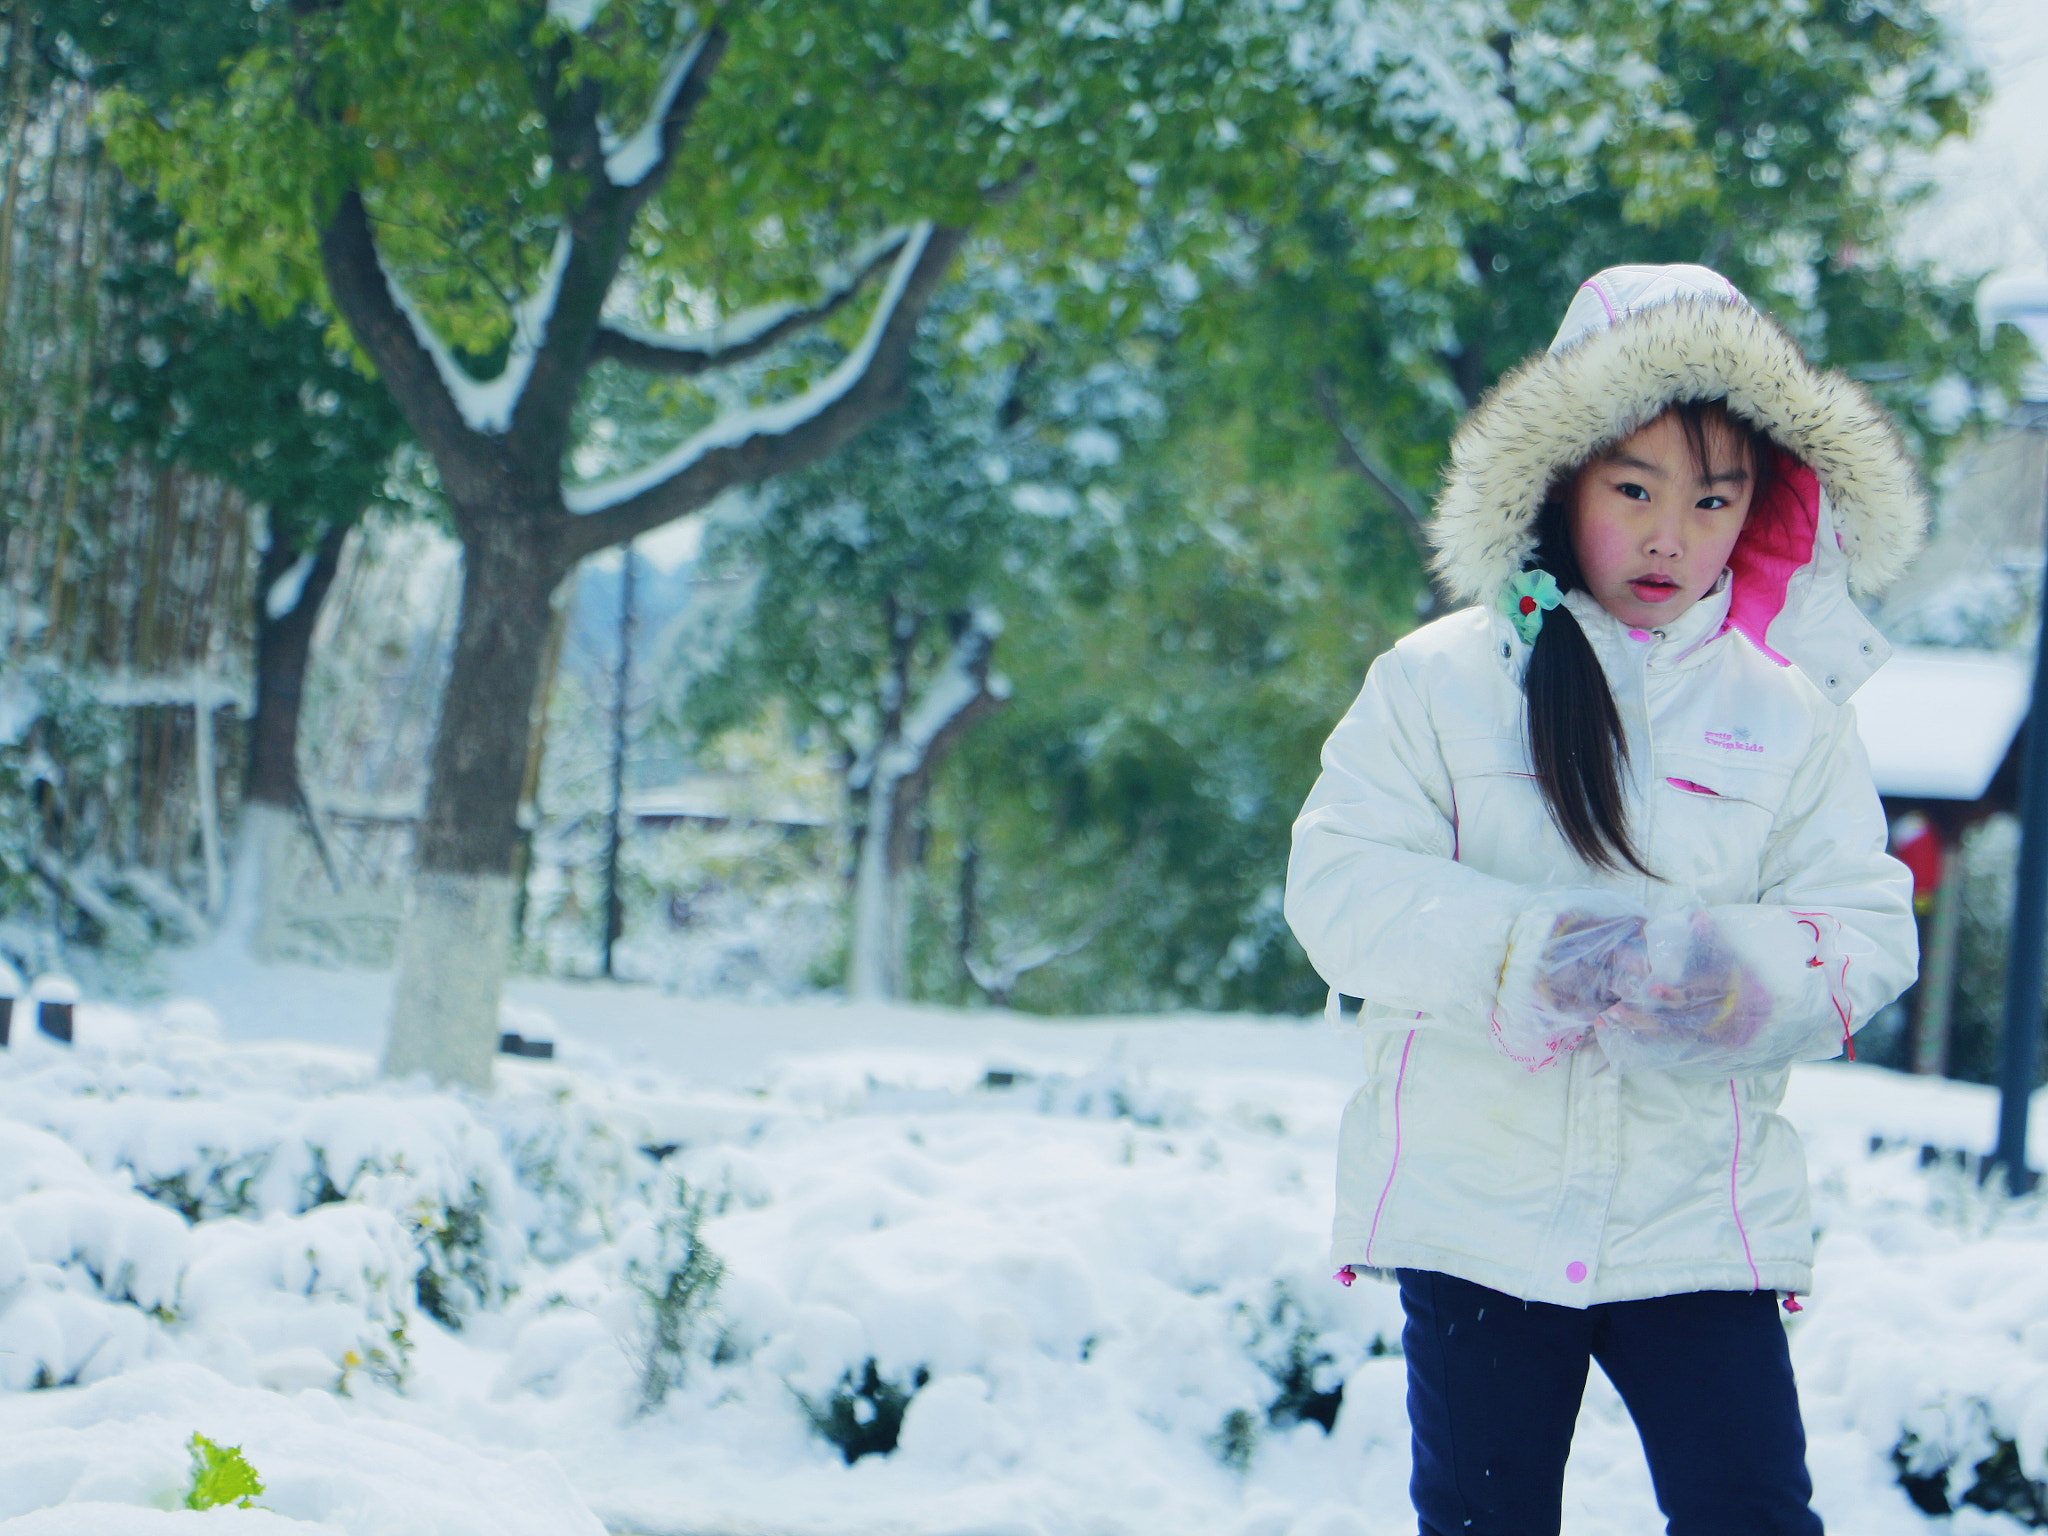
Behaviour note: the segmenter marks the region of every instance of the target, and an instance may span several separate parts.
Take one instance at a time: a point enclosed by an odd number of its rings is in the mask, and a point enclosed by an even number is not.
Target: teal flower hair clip
[[[1533,645],[1542,626],[1544,614],[1559,605],[1563,595],[1551,573],[1540,569],[1521,572],[1510,579],[1500,604],[1524,643]]]

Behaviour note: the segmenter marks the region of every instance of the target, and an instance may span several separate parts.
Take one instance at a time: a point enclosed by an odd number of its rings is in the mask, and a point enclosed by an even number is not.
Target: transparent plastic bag
[[[1670,1070],[1734,1060],[1771,1020],[1772,995],[1703,909],[1694,909],[1654,919],[1642,931],[1642,968],[1633,983],[1600,1012],[1595,1032],[1604,1053],[1618,1070]]]
[[[1609,893],[1588,889],[1553,892],[1524,911],[1512,932],[1491,1024],[1496,1045],[1505,1055],[1533,1071],[1542,1069],[1585,1042],[1603,1012],[1640,992],[1645,965],[1642,937],[1647,919],[1634,905]]]

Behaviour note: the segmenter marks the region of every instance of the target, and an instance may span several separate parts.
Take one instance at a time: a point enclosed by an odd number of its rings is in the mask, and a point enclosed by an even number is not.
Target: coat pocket
[[[1526,885],[1541,886],[1555,883],[1559,871],[1576,868],[1578,860],[1558,833],[1547,808],[1524,741],[1518,736],[1482,736],[1442,741],[1441,750],[1452,781],[1458,860],[1488,873]]]
[[[1650,860],[1662,877],[1690,888],[1708,903],[1754,901],[1760,882],[1762,857],[1789,788],[1789,771],[1725,755],[1660,752],[1649,793],[1653,808]]]
[[[1533,780],[1534,774],[1526,745],[1519,737],[1491,735],[1442,740],[1441,749],[1445,763],[1454,783],[1492,776],[1509,776]]]
[[[1774,819],[1789,789],[1791,771],[1776,764],[1746,760],[1736,755],[1662,751],[1657,754],[1658,790],[1673,790],[1698,800],[1734,802],[1760,809]]]

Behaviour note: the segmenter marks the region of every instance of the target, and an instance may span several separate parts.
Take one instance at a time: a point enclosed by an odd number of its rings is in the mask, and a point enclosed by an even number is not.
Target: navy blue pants
[[[1560,1529],[1562,1480],[1590,1360],[1597,1360],[1628,1408],[1640,1435],[1669,1536],[1820,1536],[1822,1525],[1811,1509],[1804,1437],[1785,1334],[1773,1292],[1705,1291],[1577,1309],[1523,1300],[1439,1272],[1400,1270],[1413,1454],[1411,1491],[1423,1536],[1555,1536]]]

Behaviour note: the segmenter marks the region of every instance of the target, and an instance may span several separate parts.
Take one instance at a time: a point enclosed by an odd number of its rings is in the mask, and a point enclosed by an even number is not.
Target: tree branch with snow
[[[434,457],[452,494],[460,495],[460,483],[482,450],[479,434],[460,405],[448,371],[452,359],[444,360],[445,346],[419,319],[385,269],[362,193],[352,187],[342,193],[320,234],[320,255],[329,293],[355,340],[371,360],[415,434]]]
[[[670,168],[684,132],[707,95],[710,79],[730,41],[724,28],[715,24],[705,27],[671,58],[646,119],[636,132],[605,144],[604,174],[610,185],[636,193],[635,207],[655,190]]]
[[[826,274],[818,285],[822,297],[808,305],[782,301],[741,312],[700,332],[670,336],[647,333],[619,324],[601,325],[593,341],[593,356],[659,375],[691,377],[749,360],[830,317],[853,300],[876,274],[886,269],[901,253],[914,231],[898,228],[866,247],[842,270]]]
[[[913,706],[899,715],[903,682],[900,670],[889,679],[898,697],[884,701],[885,728],[866,756],[848,774],[848,786],[866,803],[855,874],[848,985],[853,998],[900,997],[904,983],[904,928],[900,906],[902,874],[910,862],[910,835],[914,809],[923,797],[934,768],[970,726],[1008,700],[1008,681],[991,672],[992,651],[1003,626],[999,615],[985,608],[962,614],[952,650]],[[902,633],[906,646],[914,630]]]
[[[704,100],[729,41],[724,29],[712,25],[699,30],[671,59],[643,127],[623,139],[611,142],[598,120],[596,95],[583,82],[564,95],[550,87],[550,134],[573,153],[588,188],[560,234],[550,281],[520,317],[530,334],[514,336],[514,354],[503,375],[510,393],[506,408],[509,427],[527,440],[537,460],[555,464],[565,448],[575,401],[593,358],[603,310],[629,251],[634,221],[670,173],[685,129]],[[621,175],[621,165],[629,162],[630,175]],[[601,163],[585,163],[600,153]]]
[[[638,472],[568,491],[564,499],[574,516],[562,531],[562,550],[572,559],[618,544],[703,506],[732,486],[757,483],[815,462],[886,412],[899,396],[916,326],[969,231],[925,224],[913,231],[898,253],[868,329],[856,347],[826,377],[791,399],[728,414]]]

